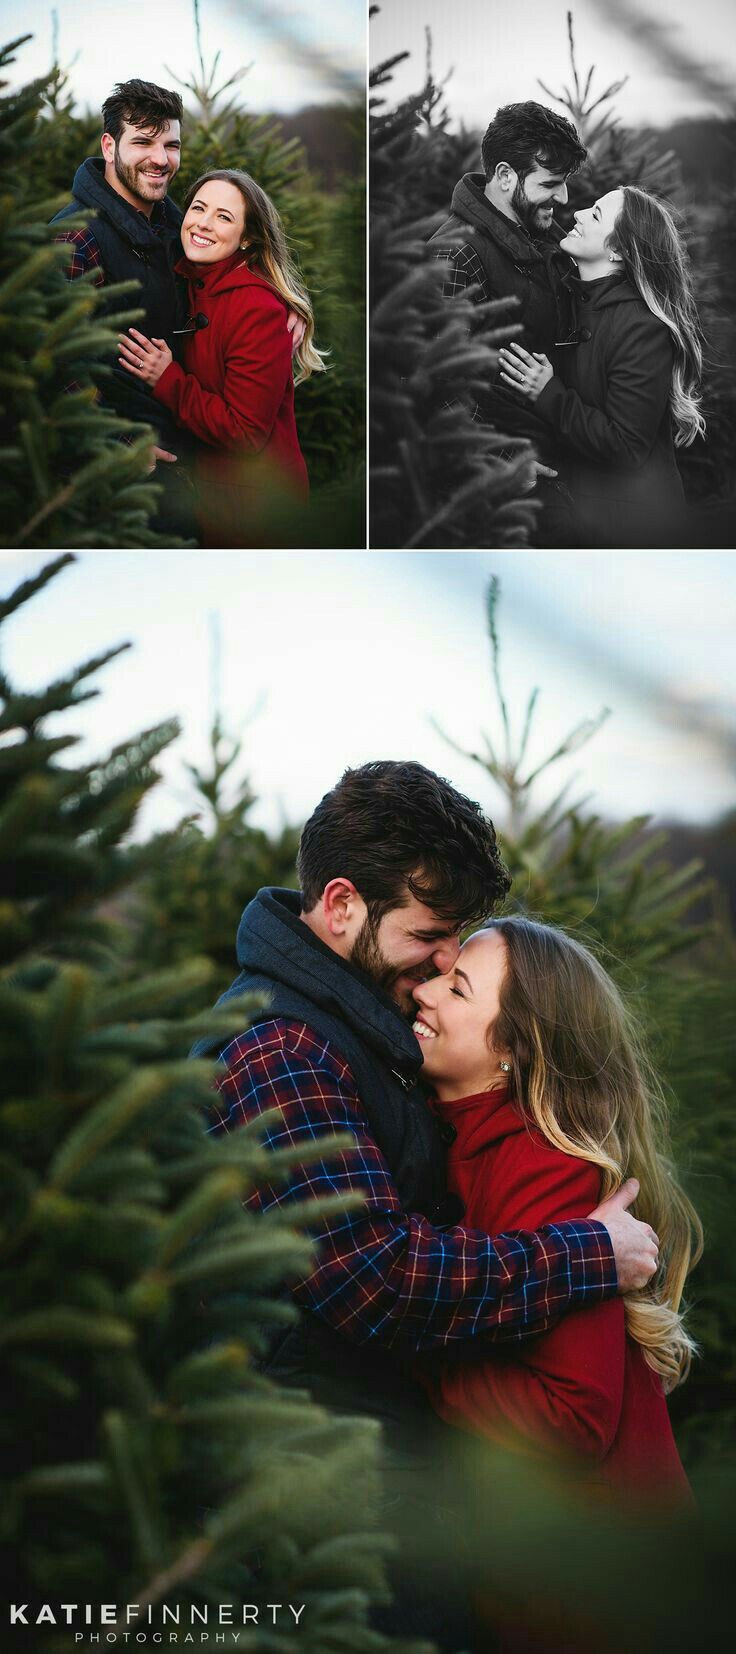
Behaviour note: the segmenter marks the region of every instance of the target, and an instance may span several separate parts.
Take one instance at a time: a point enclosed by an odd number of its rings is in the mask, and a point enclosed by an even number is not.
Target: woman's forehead
[[[225,180],[208,180],[197,189],[193,200],[205,200],[207,204],[225,207],[228,211],[235,212],[244,210],[244,200],[237,186]]]

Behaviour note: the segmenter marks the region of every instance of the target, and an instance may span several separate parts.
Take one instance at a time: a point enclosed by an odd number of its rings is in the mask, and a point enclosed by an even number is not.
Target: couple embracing
[[[538,456],[538,496],[543,506],[536,543],[548,547],[666,547],[683,542],[684,492],[674,453],[704,432],[699,393],[702,364],[702,343],[684,243],[669,205],[635,184],[621,183],[575,213],[572,228],[564,235],[554,221],[554,208],[568,203],[568,182],[583,166],[588,155],[572,122],[532,100],[499,108],[481,143],[483,172],[464,175],[454,189],[451,214],[429,243],[443,264],[443,291],[448,298],[466,291],[475,303],[513,297],[518,307],[508,319],[524,328],[521,338],[500,349],[498,377],[491,382],[474,416],[513,438],[532,439]]]
[[[269,1146],[290,1148],[296,1164],[288,1187],[265,1182],[248,1201],[253,1210],[286,1209],[311,1195],[360,1194],[363,1209],[321,1222],[313,1268],[292,1289],[300,1320],[274,1340],[267,1370],[339,1412],[380,1419],[387,1450],[387,1527],[402,1539],[386,1628],[455,1648],[469,1640],[451,1525],[464,1493],[442,1479],[443,1456],[456,1431],[545,1459],[561,1452],[576,1463],[599,1500],[634,1497],[687,1508],[689,1492],[669,1422],[665,1394],[686,1376],[693,1346],[679,1312],[683,1283],[700,1238],[698,1219],[666,1160],[659,1090],[619,991],[594,956],[564,931],[521,916],[491,917],[511,886],[492,827],[478,806],[419,763],[383,761],[349,770],[319,804],[302,833],[298,862],[301,891],[263,889],[244,911],[236,941],[240,974],[225,998],[247,990],[265,994],[268,1008],[222,1050],[211,1131],[232,1132],[277,1106],[281,1117],[264,1132]],[[336,1132],[353,1138],[350,1149],[333,1152],[328,1139]],[[324,1156],[314,1161],[314,1141],[326,1138]],[[430,1509],[438,1532],[427,1550]],[[625,1210],[637,1198],[641,1220]]]
[[[274,497],[286,497],[298,513],[308,494],[307,471],[299,445],[294,410],[294,386],[325,365],[313,343],[314,321],[309,298],[290,253],[278,211],[264,190],[244,170],[207,170],[191,185],[181,211],[167,193],[181,162],[182,101],[179,94],[141,79],[119,84],[103,106],[102,159],[88,158],[75,173],[71,202],[53,221],[85,215],[85,225],[58,231],[72,252],[66,274],[73,280],[90,273],[95,285],[136,279],[144,320],[120,339],[118,360],[104,383],[104,400],[117,414],[154,427],[156,480],[164,489],[153,525],[160,534],[199,538],[202,544],[235,547],[254,543],[254,522]]]

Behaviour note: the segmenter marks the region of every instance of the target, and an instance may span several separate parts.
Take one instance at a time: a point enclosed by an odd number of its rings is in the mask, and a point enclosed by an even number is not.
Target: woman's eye
[[[450,990],[451,993],[456,996],[464,999],[465,997],[461,990],[456,987],[452,987]]]

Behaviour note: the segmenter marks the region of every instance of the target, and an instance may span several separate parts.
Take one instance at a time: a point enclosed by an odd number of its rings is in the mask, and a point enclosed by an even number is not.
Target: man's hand
[[[602,1222],[608,1230],[613,1247],[618,1279],[618,1289],[621,1293],[646,1286],[658,1268],[658,1238],[650,1225],[634,1218],[626,1209],[636,1198],[639,1192],[637,1179],[629,1178],[618,1191],[599,1204],[588,1216],[592,1220]]]
[[[306,323],[303,317],[294,311],[290,309],[287,320],[287,329],[291,335],[292,345],[292,355],[298,349],[304,337],[306,330]]]
[[[154,445],[151,450],[151,455],[147,470],[149,474],[155,471],[156,464],[160,462],[167,463],[177,463],[177,455],[158,446]]]

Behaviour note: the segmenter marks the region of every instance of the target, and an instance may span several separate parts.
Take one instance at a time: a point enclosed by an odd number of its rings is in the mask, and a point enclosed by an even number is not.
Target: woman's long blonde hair
[[[702,347],[699,323],[688,266],[687,252],[672,212],[663,202],[638,186],[622,186],[624,201],[608,241],[612,249],[619,252],[624,271],[652,313],[669,328],[674,343],[674,356],[670,398],[670,408],[675,430],[675,446],[687,446],[706,430],[701,410],[699,390],[702,373]]]
[[[490,921],[506,942],[507,964],[499,996],[500,1011],[488,1034],[494,1050],[510,1054],[512,1095],[526,1118],[554,1147],[601,1168],[601,1199],[615,1190],[631,1175],[640,1183],[639,1210],[660,1237],[660,1264],[648,1287],[624,1295],[627,1332],[642,1346],[647,1362],[661,1377],[668,1392],[686,1377],[695,1345],[684,1326],[680,1306],[686,1276],[702,1253],[702,1224],[680,1185],[667,1152],[667,1107],[664,1093],[646,1058],[636,1025],[611,978],[586,948],[559,929],[517,916]]]
[[[185,214],[202,185],[209,181],[226,181],[238,189],[243,199],[245,208],[245,237],[244,260],[249,267],[266,278],[285,301],[306,322],[305,334],[295,353],[295,384],[299,383],[315,372],[325,370],[326,366],[322,353],[313,345],[314,319],[310,299],[289,248],[281,217],[269,196],[246,172],[236,169],[212,169],[201,175],[191,187],[184,203]]]

